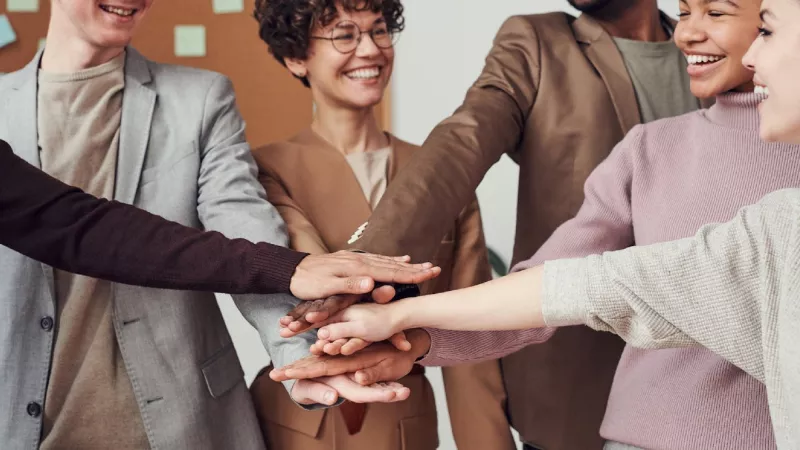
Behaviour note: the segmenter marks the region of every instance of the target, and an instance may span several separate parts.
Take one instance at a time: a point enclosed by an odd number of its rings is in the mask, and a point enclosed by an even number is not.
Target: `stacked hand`
[[[370,303],[354,304],[359,298],[347,298],[340,301],[353,305],[328,317],[327,312],[320,314],[316,312],[306,314],[303,321],[295,320],[297,316],[285,317],[281,322],[281,336],[289,337],[311,328],[323,327],[318,331],[318,341],[311,347],[312,356],[285,367],[273,370],[270,375],[276,382],[291,379],[315,379],[328,376],[346,376],[363,386],[380,382],[397,380],[410,372],[414,362],[427,353],[430,346],[430,338],[425,330],[413,329],[403,334],[405,325],[397,307],[402,301],[387,305]],[[384,303],[387,298],[377,298]]]
[[[416,350],[425,347],[422,353],[412,352],[412,345],[401,330],[381,339],[344,339],[333,342],[318,341],[311,349],[313,355],[324,355],[327,348],[332,355],[351,355],[361,350],[357,358],[310,357],[272,372],[271,377],[277,381],[299,379],[292,390],[292,397],[300,404],[318,403],[328,405],[334,404],[340,396],[355,402],[392,402],[405,400],[411,391],[396,382],[383,383],[379,382],[399,379],[410,371],[414,361],[428,351],[423,342],[428,336],[415,335]],[[298,266],[291,282],[291,292],[304,301],[281,320],[281,336],[290,337],[315,327],[338,320],[354,305],[368,295],[379,304],[390,302],[396,293],[391,284],[418,284],[438,276],[440,269],[429,263],[411,264],[409,256],[391,257],[343,251],[332,254],[307,256]],[[388,338],[392,344],[369,344]],[[356,311],[368,305],[356,305]],[[392,283],[376,287],[378,283]],[[288,376],[282,370],[289,369]]]

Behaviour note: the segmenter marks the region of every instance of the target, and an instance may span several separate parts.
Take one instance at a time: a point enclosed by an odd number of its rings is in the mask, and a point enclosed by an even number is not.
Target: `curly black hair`
[[[324,27],[333,22],[338,15],[337,6],[348,12],[361,11],[368,11],[379,13],[384,17],[389,32],[393,34],[401,32],[404,27],[403,7],[400,0],[255,0],[254,18],[259,22],[259,35],[268,46],[269,52],[285,67],[285,58],[306,59],[309,45],[311,30],[317,25]],[[310,86],[307,77],[298,77],[306,87]]]

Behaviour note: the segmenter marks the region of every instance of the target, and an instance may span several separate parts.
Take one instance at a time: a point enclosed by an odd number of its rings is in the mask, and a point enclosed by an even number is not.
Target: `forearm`
[[[506,93],[492,88],[472,88],[461,108],[452,116],[437,126],[411,161],[390,184],[380,203],[371,216],[362,236],[351,246],[372,253],[390,255],[410,255],[414,261],[426,261],[432,258],[439,243],[464,208],[474,196],[474,192],[491,166],[505,153],[515,149],[521,133],[518,107]]]
[[[541,268],[534,268],[468,288],[427,296],[412,298],[396,302],[388,307],[393,307],[397,329],[420,328],[436,328],[446,330],[476,331],[495,330],[515,330],[544,327],[541,311],[540,289],[542,273]]]
[[[0,150],[0,179],[2,183],[0,194],[0,244],[27,256],[62,270],[121,283],[168,289],[184,289],[233,293],[265,293],[288,292],[290,280],[295,268],[305,255],[265,243],[255,244],[245,240],[230,240],[218,233],[207,233],[172,222],[131,206],[96,198],[63,183],[30,165],[12,153],[4,144]]]
[[[703,345],[759,379],[763,379],[762,334],[770,317],[774,317],[776,293],[781,292],[785,258],[794,232],[799,202],[784,191],[769,196],[757,205],[743,209],[734,220],[725,224],[705,226],[695,237],[674,242],[634,248],[579,260],[558,261],[546,264],[542,298],[543,312],[548,324],[558,326],[583,322],[596,329],[615,332],[633,345],[646,348],[658,348]]]

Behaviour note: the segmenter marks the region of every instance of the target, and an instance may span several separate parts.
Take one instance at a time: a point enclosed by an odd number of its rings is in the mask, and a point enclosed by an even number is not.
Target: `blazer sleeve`
[[[562,224],[532,258],[515,266],[513,270],[518,271],[554,259],[584,256],[612,250],[622,249],[634,244],[630,194],[634,170],[631,155],[643,149],[642,128],[637,125],[615,148],[606,160],[591,173],[585,184],[585,200],[576,217]],[[555,328],[479,332],[430,329],[431,347],[429,354],[421,362],[426,365],[451,365],[466,361],[473,361],[503,357],[531,344],[543,343],[552,337]]]
[[[469,202],[488,169],[497,162],[504,153],[513,153],[520,143],[527,118],[535,99],[539,78],[539,60],[538,39],[532,23],[522,17],[512,17],[504,23],[497,35],[479,78],[469,90],[463,103],[454,114],[436,127],[405,169],[391,183],[361,236],[352,246],[357,249],[380,254],[410,254],[415,261],[430,260],[434,255],[440,241],[457,218],[459,213]]]
[[[258,172],[244,133],[245,125],[236,105],[233,87],[229,79],[218,74],[207,91],[200,140],[202,156],[198,181],[198,216],[206,229],[219,231],[229,237],[237,237],[256,242],[263,241],[286,247],[288,242],[285,225],[276,209],[267,202],[265,192],[258,180]],[[280,338],[278,320],[301,301],[287,294],[276,294],[271,296],[253,295],[234,295],[233,300],[243,315],[260,334],[263,343],[276,367],[280,367],[310,355],[309,348],[316,339],[316,333],[312,331],[287,339]],[[294,381],[283,382],[289,392],[293,386]]]
[[[259,175],[259,180],[266,191],[268,200],[278,211],[286,224],[289,238],[289,248],[311,254],[325,254],[330,253],[322,238],[303,210],[291,197],[277,175],[268,169],[263,169]]]
[[[479,363],[442,368],[447,402],[454,437],[458,448],[464,450],[511,450],[516,448],[506,413],[507,396],[502,378],[499,361],[492,360]],[[473,198],[472,202],[462,211],[457,222],[455,239],[456,245],[450,282],[450,290],[466,288],[492,279],[482,227],[480,211],[477,199]]]
[[[29,257],[62,270],[120,283],[167,289],[180,289],[232,293],[266,293],[289,292],[289,284],[295,268],[305,255],[267,243],[254,244],[243,239],[230,240],[215,232],[204,232],[169,221],[129,205],[96,198],[65,184],[32,166],[17,156],[6,142],[0,141],[0,244]]]

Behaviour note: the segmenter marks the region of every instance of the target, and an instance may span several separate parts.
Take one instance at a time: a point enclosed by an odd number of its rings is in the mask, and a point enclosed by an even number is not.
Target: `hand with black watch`
[[[321,322],[352,305],[359,302],[373,301],[382,304],[401,299],[420,296],[420,289],[417,284],[382,282],[375,282],[374,288],[371,294],[342,294],[312,301],[306,301],[301,303],[280,320],[280,324],[284,329],[280,331],[282,336],[289,337],[311,328],[315,324]],[[368,254],[366,252],[358,250],[349,250],[354,253]]]

